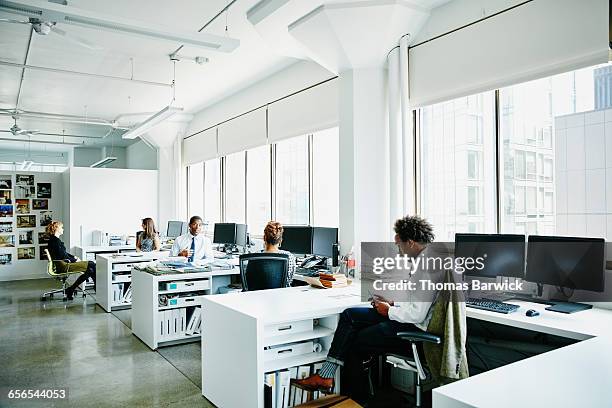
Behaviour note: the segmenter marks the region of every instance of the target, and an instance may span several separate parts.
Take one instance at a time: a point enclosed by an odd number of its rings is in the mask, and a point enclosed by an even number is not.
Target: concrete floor
[[[106,314],[89,295],[85,300],[76,296],[74,301],[65,303],[58,299],[41,302],[38,297],[47,289],[55,285],[50,279],[0,282],[0,407],[213,407],[208,401],[201,396],[200,345],[196,343],[163,348],[158,352],[152,351],[130,332],[131,318],[129,310]],[[50,389],[62,387],[68,390],[68,400],[6,400],[8,389]]]

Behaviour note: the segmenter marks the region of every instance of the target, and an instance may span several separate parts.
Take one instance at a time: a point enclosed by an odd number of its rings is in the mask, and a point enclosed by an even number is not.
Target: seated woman
[[[78,258],[67,252],[64,244],[59,238],[63,233],[63,223],[59,221],[53,221],[46,226],[46,231],[49,236],[48,250],[52,260],[59,261],[58,269],[72,270],[77,270],[72,268],[67,264],[72,264],[79,263],[78,267],[82,268],[84,273],[78,277],[72,285],[66,289],[66,296],[69,300],[73,300],[73,294],[76,288],[83,282],[90,278],[94,280],[94,289],[95,291],[96,265],[93,261],[80,261]]]
[[[288,271],[287,286],[290,286],[296,269],[296,258],[291,252],[280,250],[279,247],[282,241],[283,227],[279,222],[273,221],[269,221],[264,230],[264,248],[263,252],[270,253],[281,253],[289,255],[289,266]]]
[[[142,225],[143,231],[139,232],[137,236],[136,247],[137,251],[148,252],[154,251],[158,251],[161,246],[159,237],[158,233],[155,228],[154,222],[152,218],[144,218],[142,221]]]

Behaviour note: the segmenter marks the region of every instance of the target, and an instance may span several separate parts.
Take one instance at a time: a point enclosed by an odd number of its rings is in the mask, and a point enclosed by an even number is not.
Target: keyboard
[[[516,311],[520,307],[517,305],[511,304],[489,299],[469,298],[466,301],[466,306],[479,309],[495,312],[506,314]]]

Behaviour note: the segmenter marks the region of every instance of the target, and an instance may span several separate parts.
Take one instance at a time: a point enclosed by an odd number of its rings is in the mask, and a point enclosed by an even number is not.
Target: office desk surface
[[[583,340],[599,336],[612,337],[612,310],[595,308],[571,314],[566,314],[544,310],[548,305],[534,303],[523,301],[507,301],[507,303],[517,304],[521,307],[515,312],[508,314],[487,311],[467,307],[467,317],[534,331],[556,335],[577,340]],[[540,312],[540,316],[530,317],[526,316],[525,312],[531,308]]]
[[[318,289],[310,287],[297,287],[248,292],[231,293],[220,296],[212,296],[206,297],[205,301],[216,303],[264,322],[272,321],[277,322],[289,321],[309,318],[314,315],[319,316],[337,314],[349,307],[362,304],[359,284],[353,284],[345,288],[325,289]],[[370,304],[367,302],[362,303],[366,306]]]
[[[433,390],[432,405],[436,408],[450,408],[473,407],[490,408],[593,407],[611,407],[612,399],[609,391],[612,387],[612,342],[610,338],[599,337],[584,341],[507,365]]]
[[[507,408],[514,407],[607,407],[612,406],[612,397],[608,391],[612,386],[612,311],[597,308],[570,314],[564,314],[544,310],[546,305],[520,301],[511,301],[521,307],[516,313],[504,314],[469,308],[467,310],[467,317],[539,332],[557,335],[583,341],[529,358],[447,385],[434,389],[432,393],[432,404],[434,408],[483,407]],[[535,317],[527,317],[524,312],[529,309],[539,310],[540,315]]]

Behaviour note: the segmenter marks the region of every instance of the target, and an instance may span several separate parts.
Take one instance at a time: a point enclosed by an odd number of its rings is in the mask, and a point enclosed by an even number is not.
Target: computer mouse
[[[540,313],[536,310],[530,309],[526,311],[526,316],[530,317],[534,317],[539,315]]]

